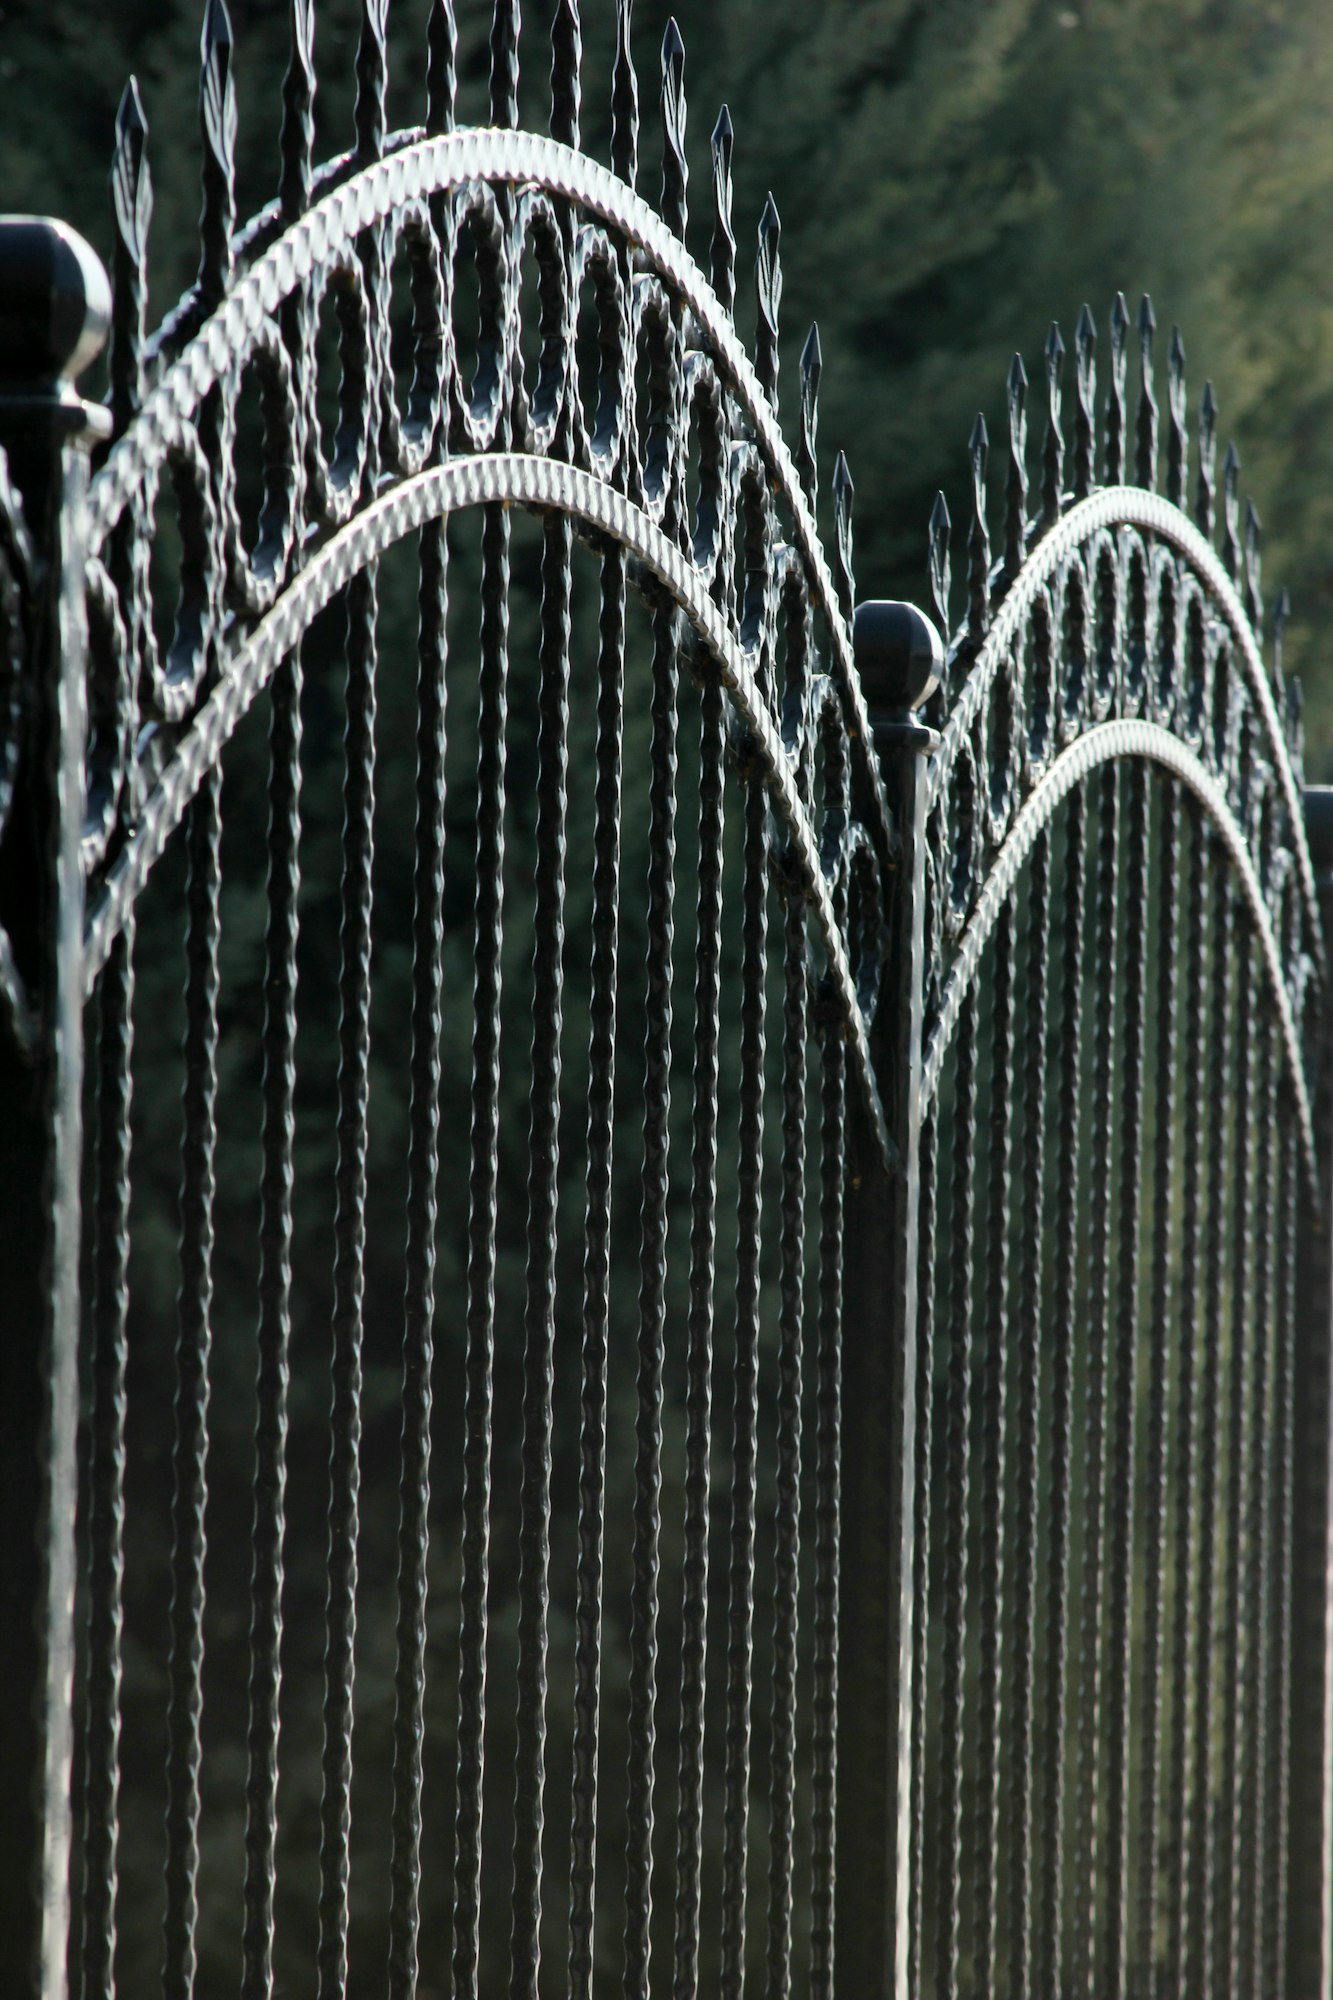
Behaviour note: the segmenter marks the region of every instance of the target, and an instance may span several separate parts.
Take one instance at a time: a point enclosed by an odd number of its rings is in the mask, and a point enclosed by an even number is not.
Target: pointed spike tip
[[[1011,395],[1026,391],[1029,383],[1021,353],[1015,352],[1010,365],[1007,385]]]
[[[683,63],[685,52],[685,44],[675,17],[671,16],[664,32],[662,47],[662,62],[664,68]]]
[[[124,87],[117,112],[116,127],[118,137],[124,138],[132,135],[141,138],[146,137],[149,129],[136,76],[131,74]]]
[[[714,150],[730,146],[734,136],[733,127],[728,105],[724,102],[720,108],[712,133],[712,143]]]
[[[1186,351],[1179,325],[1174,324],[1172,330],[1169,353],[1171,362],[1182,369],[1186,360]]]
[[[1261,531],[1262,525],[1261,518],[1252,498],[1247,498],[1245,509],[1245,523],[1247,531],[1256,535]]]
[[[932,507],[929,526],[934,537],[948,536],[951,528],[951,519],[944,491],[938,491]]]
[[[205,53],[217,46],[234,47],[234,36],[231,19],[225,0],[208,0],[206,9],[201,40]]]
[[[1224,474],[1233,478],[1240,471],[1241,461],[1234,440],[1228,442],[1227,451],[1224,460]]]
[[[855,491],[845,451],[839,450],[836,461],[833,481],[835,494],[850,496]]]
[[[1058,322],[1052,320],[1045,345],[1045,354],[1049,365],[1057,369],[1063,362],[1066,352]]]
[[[1081,347],[1089,348],[1095,347],[1097,338],[1095,319],[1089,305],[1086,301],[1081,307],[1076,326],[1076,339]]]
[[[1142,296],[1139,309],[1138,320],[1138,326],[1141,335],[1149,336],[1156,331],[1156,320],[1150,296],[1146,291]]]
[[[1215,420],[1218,413],[1218,403],[1211,378],[1205,382],[1201,403],[1201,410],[1204,417],[1211,422]]]
[[[1130,319],[1124,292],[1118,290],[1115,295],[1111,312],[1111,324],[1114,332],[1123,334],[1129,327]]]
[[[969,438],[968,449],[974,455],[988,449],[989,439],[984,414],[979,412],[976,417]]]
[[[801,356],[801,369],[808,375],[817,375],[822,369],[822,353],[817,322],[812,322]]]
[[[759,226],[760,235],[767,239],[777,239],[781,232],[781,221],[773,194],[770,189],[767,195]]]

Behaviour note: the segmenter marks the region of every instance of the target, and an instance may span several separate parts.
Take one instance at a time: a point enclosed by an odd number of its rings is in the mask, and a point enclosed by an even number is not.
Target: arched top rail
[[[1160,495],[1135,486],[1108,486],[1075,503],[1037,542],[993,614],[993,621],[956,697],[927,775],[927,807],[934,805],[948,784],[958,755],[984,710],[1000,667],[1021,639],[1043,593],[1072,556],[1095,545],[1098,537],[1123,526],[1148,533],[1179,555],[1207,592],[1211,606],[1221,617],[1238,654],[1246,690],[1261,725],[1268,762],[1279,783],[1289,821],[1289,837],[1299,873],[1311,949],[1322,974],[1325,968],[1324,943],[1300,792],[1265,666],[1249,619],[1236,588],[1214,548],[1182,510]]]
[[[888,807],[873,748],[865,702],[853,664],[849,631],[810,506],[770,401],[721,301],[678,237],[644,200],[602,164],[548,137],[523,131],[486,128],[415,139],[363,168],[322,196],[243,272],[178,359],[168,366],[91,484],[90,541],[99,548],[135,490],[161,470],[181,433],[209,394],[252,354],[281,305],[362,235],[406,207],[483,182],[533,188],[578,205],[587,215],[619,232],[691,316],[727,383],[790,514],[793,534],[830,635],[833,671],[842,697],[858,780],[881,855],[893,848]]]
[[[1190,747],[1161,725],[1141,718],[1118,718],[1091,727],[1056,758],[1019,810],[989,872],[959,944],[924,1053],[922,1076],[922,1103],[928,1103],[938,1088],[943,1061],[964,999],[975,978],[1001,908],[1012,893],[1037,840],[1069,793],[1099,767],[1117,759],[1146,759],[1183,782],[1210,819],[1234,869],[1260,941],[1271,997],[1280,1021],[1287,1070],[1298,1113],[1307,1170],[1316,1191],[1320,1178],[1312,1108],[1297,1021],[1267,900],[1245,834],[1232,811],[1222,786]]]
[[[688,558],[648,515],[611,485],[578,467],[528,454],[495,452],[447,461],[387,489],[320,547],[231,658],[226,676],[206,700],[176,748],[90,910],[85,939],[85,976],[90,991],[144,883],[203,780],[248,709],[316,615],[358,571],[429,520],[488,502],[508,502],[571,514],[631,550],[670,593],[712,656],[763,765],[774,808],[785,828],[827,955],[829,974],[836,987],[852,1060],[886,1164],[890,1150],[854,968],[821,855],[821,841],[802,800],[799,778],[748,659]]]

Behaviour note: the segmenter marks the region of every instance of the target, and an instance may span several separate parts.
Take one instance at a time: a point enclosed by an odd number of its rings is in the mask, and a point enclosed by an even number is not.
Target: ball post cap
[[[942,639],[931,619],[911,603],[891,600],[867,600],[856,607],[853,623],[854,656],[868,705],[872,710],[898,712],[916,710],[938,686],[945,659]]]
[[[102,349],[110,322],[111,292],[106,270],[90,245],[68,225],[48,218],[0,214],[0,383],[12,391],[17,388],[51,390],[74,381]]]

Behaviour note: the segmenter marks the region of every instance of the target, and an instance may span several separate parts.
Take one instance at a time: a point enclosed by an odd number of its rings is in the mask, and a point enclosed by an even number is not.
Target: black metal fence
[[[832,556],[821,545],[817,333],[805,344],[788,443],[778,408],[779,222],[771,201],[757,227],[755,355],[738,338],[728,115],[712,131],[710,271],[688,254],[683,48],[673,26],[661,51],[661,201],[638,196],[639,88],[620,4],[609,168],[581,150],[578,6],[554,9],[547,137],[519,126],[519,8],[495,7],[488,128],[456,129],[453,10],[431,9],[423,126],[386,131],[385,0],[364,5],[352,151],[314,167],[312,0],[294,0],[277,200],[237,227],[231,24],[208,0],[201,93],[204,205],[197,284],[154,335],[147,332],[148,128],[132,83],[118,121],[113,280],[60,224],[0,224],[0,1033],[4,1963],[16,1992],[351,1992],[555,1994],[1302,1994],[1329,1990],[1329,1354],[1322,878],[1333,822],[1302,780],[1298,692],[1264,662],[1257,518],[1239,514],[1234,453],[1217,481],[1211,386],[1191,452],[1179,335],[1158,412],[1152,313],[1113,308],[1105,397],[1085,311],[1066,415],[1063,344],[1052,328],[1041,455],[1029,452],[1023,363],[1011,370],[1001,546],[990,546],[986,428],[974,430],[965,612],[955,630],[944,502],[930,522],[932,613],[854,598],[847,463],[831,478]],[[72,388],[110,326],[109,407]]]

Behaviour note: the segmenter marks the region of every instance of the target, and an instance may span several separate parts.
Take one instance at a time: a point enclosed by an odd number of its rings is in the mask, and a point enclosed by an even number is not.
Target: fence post
[[[0,792],[0,1343],[0,1626],[5,1696],[0,1702],[0,1959],[7,1990],[63,2000],[66,1976],[76,1468],[80,1130],[82,1075],[82,832],[85,736],[83,543],[89,445],[109,429],[102,411],[77,397],[72,381],[102,346],[111,305],[106,274],[91,249],[65,225],[35,218],[0,218],[0,438],[9,475],[0,489],[0,559],[13,583],[2,641],[8,657],[0,670],[0,780],[13,778],[7,815]]]
[[[931,621],[910,605],[873,600],[856,608],[855,653],[898,844],[887,894],[887,960],[872,1044],[894,1159],[886,1171],[864,1119],[849,1118],[845,1272],[839,1755],[837,1989],[865,2000],[908,2000],[912,1712],[913,1600],[920,1101],[925,953],[925,774],[927,754],[938,738],[914,714],[937,683],[944,653]]]
[[[1289,1993],[1328,1995],[1333,1989],[1333,1345],[1333,1263],[1330,1258],[1330,1096],[1333,1089],[1333,1006],[1325,995],[1312,1089],[1323,1183],[1320,1215],[1307,1198],[1300,1203],[1295,1375],[1294,1508],[1290,1738],[1284,1752],[1290,1757],[1290,1888]],[[1310,787],[1305,790],[1305,821],[1325,937],[1333,939],[1333,787]]]

